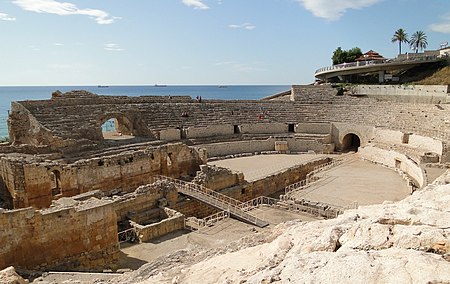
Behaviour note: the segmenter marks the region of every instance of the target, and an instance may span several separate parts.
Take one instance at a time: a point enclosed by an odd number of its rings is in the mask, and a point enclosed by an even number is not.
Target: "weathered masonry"
[[[0,249],[0,268],[10,265],[28,269],[101,269],[118,258],[120,233],[132,227],[142,242],[181,228],[186,217],[203,218],[219,210],[180,193],[175,186],[161,182],[153,183],[155,176],[165,176],[192,182],[243,202],[259,197],[279,193],[287,186],[305,179],[315,168],[330,162],[330,158],[323,157],[254,181],[246,181],[242,174],[205,165],[209,159],[219,159],[230,156],[269,153],[328,153],[358,151],[362,158],[403,172],[416,190],[428,184],[425,165],[441,166],[450,161],[450,105],[443,102],[420,103],[380,101],[366,97],[340,96],[332,87],[294,86],[291,91],[268,99],[248,101],[206,100],[198,102],[188,97],[134,97],[100,96],[83,91],[55,92],[50,100],[13,102],[9,118],[10,143],[0,144],[0,236],[0,243],[7,244]],[[105,122],[114,120],[115,132],[113,136],[107,134],[101,129]],[[38,253],[29,256],[30,250]],[[421,96],[420,90],[413,95]],[[417,102],[432,102],[426,99]]]

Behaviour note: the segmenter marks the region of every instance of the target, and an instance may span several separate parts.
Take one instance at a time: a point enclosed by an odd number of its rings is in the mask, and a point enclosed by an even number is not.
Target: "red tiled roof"
[[[378,53],[372,50],[369,50],[369,51],[365,53],[361,56],[356,59],[356,61],[376,60],[379,60],[386,59]]]

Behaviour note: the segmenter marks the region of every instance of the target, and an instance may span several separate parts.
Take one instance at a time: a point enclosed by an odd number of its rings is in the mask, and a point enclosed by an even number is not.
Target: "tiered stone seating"
[[[311,87],[304,92],[295,96],[295,102],[279,101],[239,101],[205,100],[201,103],[196,102],[188,97],[120,97],[96,96],[85,98],[78,98],[72,95],[68,98],[59,98],[48,101],[28,101],[20,102],[36,119],[41,125],[50,130],[55,137],[60,137],[64,139],[85,139],[98,140],[102,138],[98,133],[101,123],[110,118],[118,116],[124,116],[129,120],[139,135],[156,138],[160,130],[177,128],[198,127],[225,124],[234,125],[266,123],[298,123],[307,122],[322,123],[339,122],[369,125],[421,134],[428,136],[440,136],[441,139],[450,140],[450,105],[414,104],[385,102],[367,98],[359,98],[347,96],[337,96],[335,89],[325,87],[316,89]]]

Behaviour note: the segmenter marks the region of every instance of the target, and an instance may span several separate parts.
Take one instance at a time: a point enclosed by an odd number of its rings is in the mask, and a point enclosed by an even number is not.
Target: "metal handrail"
[[[300,181],[285,187],[285,194],[289,194],[293,192],[293,191],[297,191],[302,190],[310,186],[311,183],[317,181],[319,178],[314,175],[322,171],[327,170],[338,165],[342,164],[343,160],[342,158],[339,159],[333,159],[330,161],[326,163],[316,166],[315,166],[313,170],[307,174],[306,179]]]
[[[438,56],[436,56],[424,55],[424,56],[401,60],[402,59],[390,59],[374,60],[362,61],[346,63],[338,64],[330,66],[323,67],[316,70],[315,74],[321,73],[327,71],[337,70],[352,67],[360,67],[372,65],[383,64],[389,64],[404,63],[422,61],[434,61],[438,59]]]
[[[195,218],[187,218],[185,221],[185,227],[191,229],[195,229],[199,231],[204,228],[213,226],[222,220],[223,220],[230,217],[230,215],[228,211],[223,211],[216,213],[206,217],[202,219]],[[186,224],[192,222],[195,226],[196,224],[196,228],[195,228],[191,225]]]
[[[180,192],[186,191],[192,193],[200,200],[205,201],[205,202],[228,211],[229,212],[237,216],[254,224],[256,224],[263,221],[257,217],[247,212],[243,211],[243,207],[242,202],[228,196],[212,190],[205,187],[201,185],[188,182],[164,176],[158,175],[153,177],[154,180],[161,180],[171,182],[179,186]],[[228,208],[222,208],[224,204]],[[208,199],[205,197],[211,197]]]
[[[273,205],[278,203],[280,201],[277,199],[265,196],[260,196],[258,197],[253,199],[246,202],[242,204],[242,210],[247,211],[256,208],[261,205]]]

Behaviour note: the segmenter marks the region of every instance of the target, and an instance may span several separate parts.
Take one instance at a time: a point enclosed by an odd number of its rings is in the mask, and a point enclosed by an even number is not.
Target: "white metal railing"
[[[202,219],[191,217],[185,219],[185,228],[190,230],[199,232],[203,229],[209,227],[211,227],[215,225],[221,221],[230,217],[230,215],[228,211],[220,211],[220,212],[213,214]]]
[[[343,163],[343,158],[338,158],[340,159],[333,159],[330,161],[326,163],[316,166],[312,171],[307,174],[306,179],[300,181],[285,187],[285,194],[288,195],[295,191],[299,191],[304,189],[308,187],[314,182],[319,180],[319,177],[315,176],[318,172],[324,171],[341,164]]]
[[[134,243],[138,239],[137,234],[135,228],[131,228],[120,232],[118,232],[118,237],[119,243],[128,242]]]
[[[280,201],[277,199],[265,196],[260,196],[258,197],[253,199],[246,202],[242,204],[242,210],[247,211],[251,210],[260,206],[261,205],[268,205],[270,206],[275,205]]]
[[[355,62],[338,64],[330,66],[323,67],[316,70],[315,73],[316,74],[328,71],[337,70],[353,67],[359,67],[376,65],[381,64],[398,64],[411,62],[424,61],[434,61],[438,59],[438,56],[435,56],[426,55],[422,56],[418,56],[410,59],[385,59],[377,60],[359,61]]]
[[[188,182],[164,176],[153,176],[153,181],[159,180],[168,182],[173,183],[177,186],[179,191],[183,193],[187,194],[215,207],[229,212],[237,217],[250,222],[256,225],[261,224],[266,222],[251,214],[243,210],[244,206],[242,202],[226,195],[220,193],[207,188],[201,185]]]
[[[284,196],[283,200],[287,210],[297,212],[304,212],[316,216],[322,216],[328,219],[332,218],[336,218],[338,215],[343,213],[345,209],[353,209],[358,207],[358,203],[355,202],[348,206],[344,207],[339,206],[322,202],[315,202],[304,199],[300,200],[296,200],[295,198],[288,196]]]

